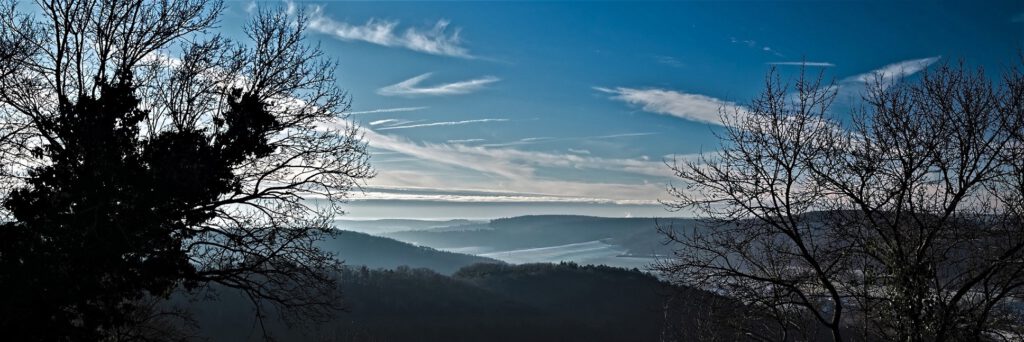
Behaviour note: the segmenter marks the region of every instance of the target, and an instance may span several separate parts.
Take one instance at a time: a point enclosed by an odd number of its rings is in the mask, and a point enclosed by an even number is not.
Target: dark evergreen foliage
[[[339,262],[315,243],[335,232],[329,222],[342,213],[340,205],[359,181],[374,176],[358,128],[344,120],[349,98],[334,82],[334,63],[303,42],[306,16],[300,13],[260,11],[244,27],[252,47],[207,33],[223,9],[222,3],[199,0],[165,1],[57,1],[37,2],[38,10],[26,13],[15,2],[0,3],[0,204],[0,328],[6,340],[26,341],[167,340],[176,338],[166,318],[186,316],[162,304],[173,293],[194,291],[212,283],[240,292],[260,317],[269,304],[284,315],[305,320],[325,319],[341,305],[334,278]]]
[[[213,135],[197,131],[168,131],[147,140],[139,134],[138,122],[148,114],[139,108],[129,76],[117,84],[102,84],[99,98],[83,96],[73,102],[65,102],[57,118],[46,124],[55,139],[63,143],[40,146],[36,152],[53,163],[31,171],[27,187],[16,190],[4,204],[16,219],[0,229],[0,294],[3,331],[19,340],[50,340],[62,336],[75,336],[85,340],[100,339],[102,332],[133,320],[133,305],[146,295],[166,297],[179,283],[193,288],[199,279],[183,242],[198,232],[190,228],[215,216],[205,205],[236,188],[238,181],[231,171],[240,161],[269,153],[265,137],[279,125],[258,100],[251,97],[233,97],[222,121],[227,129]]]

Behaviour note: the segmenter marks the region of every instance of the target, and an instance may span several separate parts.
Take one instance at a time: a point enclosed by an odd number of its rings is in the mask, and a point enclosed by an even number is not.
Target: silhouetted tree
[[[334,61],[323,59],[320,50],[303,42],[306,17],[301,13],[259,11],[244,29],[252,44],[244,46],[209,32],[223,8],[220,3],[201,1],[52,1],[39,1],[39,16],[21,13],[12,0],[0,12],[0,138],[5,222],[0,228],[0,327],[13,340],[91,340],[160,335],[142,334],[146,316],[160,316],[152,304],[179,289],[193,290],[211,281],[246,293],[262,316],[267,302],[283,312],[318,319],[339,305],[333,274],[339,262],[318,248],[313,243],[334,230],[329,226],[350,190],[372,174],[364,145],[356,128],[342,120],[349,98],[334,85]]]
[[[997,80],[989,80],[981,69],[975,72],[944,65],[913,82],[879,78],[870,84],[865,100],[849,125],[831,117],[830,109],[838,87],[801,76],[791,89],[770,72],[764,92],[747,109],[727,113],[723,148],[696,161],[671,165],[686,186],[670,188],[677,201],[668,204],[673,209],[694,209],[708,220],[709,227],[688,232],[662,229],[679,247],[675,256],[658,267],[678,283],[706,288],[730,296],[751,307],[752,319],[734,316],[722,321],[764,340],[792,340],[815,336],[814,328],[824,327],[836,341],[846,339],[924,341],[996,339],[1020,333],[1024,320],[1015,300],[1024,294],[1024,221],[1024,76],[1014,67]],[[777,321],[770,330],[750,322]]]

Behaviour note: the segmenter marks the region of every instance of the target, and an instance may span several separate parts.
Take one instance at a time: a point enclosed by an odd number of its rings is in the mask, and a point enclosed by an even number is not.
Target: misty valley
[[[505,218],[488,221],[452,221],[420,222],[423,226],[410,225],[396,230],[390,220],[370,221],[340,221],[336,223],[342,229],[378,235],[413,244],[446,251],[487,257],[511,263],[552,262],[568,261],[583,264],[600,264],[628,268],[644,268],[652,263],[658,255],[667,256],[671,254],[671,247],[666,245],[657,231],[657,226],[692,229],[697,221],[690,219],[613,218],[549,215]]]

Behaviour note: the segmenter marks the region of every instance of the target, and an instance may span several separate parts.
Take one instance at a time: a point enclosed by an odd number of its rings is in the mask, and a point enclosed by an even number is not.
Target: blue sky
[[[378,174],[349,205],[349,218],[482,218],[555,213],[613,216],[686,216],[665,211],[657,199],[669,199],[664,189],[673,179],[663,160],[717,150],[717,108],[744,105],[761,89],[765,72],[774,64],[785,77],[799,71],[798,62],[808,62],[839,83],[842,97],[857,97],[860,81],[877,73],[910,77],[931,66],[963,58],[967,63],[994,71],[1013,63],[1024,45],[1024,3],[827,2],[686,2],[507,2],[318,2],[270,3],[230,2],[220,29],[234,35],[257,6],[290,6],[313,14],[309,37],[340,62],[337,78],[353,99],[351,120],[364,128]],[[842,117],[843,105],[834,109]]]

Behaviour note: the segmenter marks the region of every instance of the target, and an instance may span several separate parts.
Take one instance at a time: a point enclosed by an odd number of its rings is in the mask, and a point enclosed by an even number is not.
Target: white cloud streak
[[[371,18],[364,24],[354,24],[335,20],[324,15],[322,9],[317,5],[314,9],[312,19],[309,24],[309,28],[314,31],[332,36],[343,41],[360,41],[387,47],[405,48],[413,51],[435,55],[456,57],[470,59],[476,58],[463,46],[459,27],[448,31],[449,21],[444,19],[438,20],[432,28],[407,28],[403,31],[398,30],[399,22],[390,20]]]
[[[363,136],[377,155],[405,155],[416,160],[402,163],[387,163],[386,171],[380,168],[371,185],[378,188],[382,186],[434,189],[434,194],[419,196],[403,195],[402,199],[391,195],[371,194],[367,199],[379,199],[441,201],[563,202],[627,204],[655,204],[655,200],[665,195],[664,184],[674,175],[663,162],[644,159],[627,159],[603,158],[587,155],[519,150],[510,148],[494,148],[448,143],[415,142],[403,137],[379,133],[374,129],[363,127]],[[579,181],[574,178],[545,176],[537,174],[540,169],[586,170],[635,175],[630,183],[620,183],[596,181]],[[479,192],[506,192],[514,194],[509,196],[475,193],[458,195],[487,196],[483,197],[451,197],[451,189],[468,189]],[[324,125],[324,129],[339,129],[352,123],[339,119],[333,123]],[[431,173],[431,169],[441,169],[440,173]],[[685,160],[694,156],[679,156]],[[380,192],[368,188],[366,192]]]
[[[592,153],[588,150],[584,149],[576,149],[570,148],[566,150],[569,151],[567,152],[578,154],[589,155]]]
[[[941,59],[940,55],[933,57],[909,60],[890,64],[868,72],[844,78],[837,83],[837,99],[841,101],[855,101],[863,96],[868,86],[878,82],[883,89],[888,87],[894,84],[901,79],[924,70]]]
[[[927,58],[908,60],[890,64],[869,72],[849,77],[844,79],[839,83],[845,83],[858,82],[865,83],[874,82],[879,79],[885,82],[892,82],[899,79],[922,71],[932,64],[940,60],[942,56],[936,56]]]
[[[384,96],[404,96],[408,97],[419,96],[436,96],[468,94],[480,90],[488,84],[500,81],[498,77],[488,76],[480,78],[450,83],[431,86],[420,86],[421,82],[430,77],[433,73],[426,73],[398,83],[380,88],[377,93]]]
[[[835,64],[827,62],[802,62],[793,61],[789,62],[773,62],[767,63],[771,65],[782,66],[796,66],[819,67],[834,67]]]
[[[384,119],[382,120],[377,120],[369,122],[370,127],[371,126],[376,126],[391,123],[397,122],[400,120],[398,119]]]
[[[411,193],[418,193],[426,195],[416,200],[441,201],[452,200],[454,196],[475,196],[471,201],[482,202],[573,202],[629,204],[656,204],[656,200],[665,194],[663,182],[630,184],[541,179],[536,177],[511,180],[502,178],[479,181],[468,180],[461,177],[453,177],[449,174],[441,175],[431,175],[415,170],[390,170],[380,173],[373,181],[372,187],[380,188],[379,184],[394,184],[406,188],[413,188],[418,190],[404,192]],[[452,193],[454,188],[467,193]],[[457,201],[468,201],[462,198]]]
[[[576,138],[577,139],[597,139],[616,138],[629,137],[646,136],[660,134],[655,132],[640,132],[636,133],[627,133],[615,134],[596,136]]]
[[[657,89],[640,89],[621,87],[612,88],[594,87],[594,89],[605,93],[612,94],[612,99],[640,106],[643,110],[648,112],[673,116],[693,121],[722,125],[722,115],[732,115],[746,112],[745,108],[732,102],[718,99],[713,97],[697,94],[684,93],[671,90]]]
[[[628,137],[645,136],[659,134],[652,132],[641,132],[639,133],[628,133],[593,136],[567,137],[560,138],[550,137],[532,137],[524,138],[510,142],[485,144],[480,146],[487,147],[501,147],[536,144],[544,143],[589,140],[619,138]]]
[[[723,125],[721,114],[742,116],[749,112],[746,108],[735,103],[704,95],[686,93],[662,89],[640,89],[621,87],[612,88],[594,87],[594,89],[605,93],[612,94],[611,98],[641,107],[643,111],[674,116],[688,120]],[[887,87],[897,80],[922,71],[942,58],[940,56],[909,60],[889,64],[869,72],[848,77],[838,82],[838,92],[840,99],[852,98],[860,95],[866,85],[872,82],[880,81],[883,87]],[[832,63],[817,62],[813,63],[803,62],[778,62],[770,64],[783,65],[803,65],[829,67]]]
[[[416,111],[428,108],[429,107],[400,107],[396,108],[389,108],[369,110],[361,111],[356,111],[348,112],[345,114],[354,115],[371,114],[382,113],[403,112]]]
[[[661,161],[655,162],[636,159],[615,159],[519,150],[508,148],[492,148],[454,144],[415,143],[401,137],[380,134],[370,130],[364,130],[365,135],[372,147],[399,152],[425,160],[466,168],[493,175],[501,176],[510,179],[520,179],[531,178],[537,167],[548,167],[607,170],[662,177],[671,177],[672,173]]]
[[[772,54],[778,57],[785,58],[785,56],[776,50],[773,49],[769,46],[765,46],[759,45],[757,41],[753,40],[741,40],[734,37],[730,37],[730,41],[735,44],[740,44],[744,45],[749,48],[755,49],[759,49],[764,52]]]
[[[476,123],[499,122],[506,122],[510,119],[496,118],[488,118],[486,119],[479,119],[455,121],[439,122],[434,122],[430,123],[406,125],[394,126],[390,126],[383,128],[378,129],[381,130],[389,130],[399,129],[420,128],[424,127],[447,126],[462,125]],[[370,125],[373,125],[372,121]]]
[[[380,192],[368,191],[353,196],[352,200],[419,201],[464,203],[575,203],[598,204],[637,205],[659,205],[658,200],[596,198],[592,197],[575,197],[548,195],[514,194],[506,194],[502,193],[473,195],[469,194],[400,193],[392,192]]]
[[[446,142],[450,144],[462,144],[467,143],[482,142],[486,140],[484,139],[475,138],[473,139],[459,139],[447,140]]]
[[[686,65],[676,58],[671,56],[665,56],[659,55],[655,56],[655,60],[659,63],[665,65],[675,68],[680,68]]]

